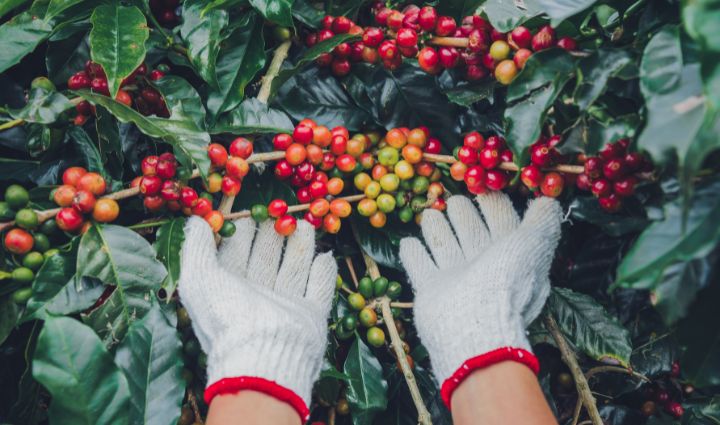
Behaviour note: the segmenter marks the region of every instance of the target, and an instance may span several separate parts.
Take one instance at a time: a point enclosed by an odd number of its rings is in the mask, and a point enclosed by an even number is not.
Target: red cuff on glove
[[[536,357],[530,352],[526,350],[510,347],[502,347],[497,349],[469,359],[462,364],[460,368],[455,371],[452,376],[445,380],[441,388],[441,397],[448,409],[451,408],[450,401],[453,393],[463,381],[466,378],[474,371],[480,369],[505,361],[514,361],[528,366],[536,375],[539,371],[539,363]]]
[[[214,397],[218,395],[235,394],[243,390],[250,390],[263,393],[288,404],[293,407],[300,416],[303,423],[309,419],[310,413],[308,408],[304,401],[295,393],[291,390],[280,385],[273,381],[258,377],[235,377],[231,378],[224,378],[207,387],[205,391],[204,398],[207,405],[209,405]]]

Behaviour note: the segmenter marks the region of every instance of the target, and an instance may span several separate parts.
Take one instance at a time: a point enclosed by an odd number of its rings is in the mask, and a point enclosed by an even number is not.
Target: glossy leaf
[[[459,24],[462,18],[466,16],[475,14],[476,11],[483,2],[480,0],[445,0],[447,1],[438,2],[437,7],[438,14],[447,15],[455,18]]]
[[[53,395],[48,414],[51,424],[93,425],[112,424],[129,424],[127,414],[130,396],[127,381],[115,364],[98,337],[90,328],[71,318],[63,317],[48,317],[39,336],[33,359],[33,376]]]
[[[289,27],[293,27],[292,16],[292,8],[293,0],[249,0],[251,5],[268,20],[282,26]]]
[[[493,27],[502,32],[508,32],[532,17],[541,13],[542,9],[538,0],[525,0],[520,2],[516,1],[511,2],[503,0],[488,0],[482,4],[482,10],[484,11]]]
[[[294,126],[288,115],[278,109],[272,108],[255,98],[247,98],[238,107],[220,116],[216,124],[211,130],[212,134],[224,133],[239,134],[274,134],[279,133],[292,132]]]
[[[543,12],[551,18],[551,24],[554,28],[563,21],[587,9],[596,3],[598,0],[538,0],[538,4],[542,8]]]
[[[617,49],[602,49],[596,51],[590,56],[579,61],[578,66],[578,70],[577,85],[574,94],[574,98],[579,109],[583,110],[588,107],[606,90],[608,79],[635,66],[633,58],[628,51]]]
[[[45,62],[48,72],[48,77],[57,85],[66,83],[71,75],[78,70],[83,69],[85,62],[89,59],[90,55],[89,45],[86,38],[86,28],[79,31],[72,36],[58,41],[50,40],[46,54]]]
[[[23,108],[9,111],[13,118],[35,123],[44,124],[50,124],[55,122],[63,112],[75,106],[62,94],[56,91],[48,91],[41,88],[32,90],[27,103]]]
[[[271,96],[275,94],[283,84],[305,67],[317,59],[321,54],[331,52],[337,45],[344,43],[358,40],[360,37],[356,35],[346,34],[340,34],[316,44],[307,50],[297,61],[294,66],[281,70],[276,77],[272,80]]]
[[[267,205],[274,199],[283,199],[290,205],[298,204],[296,195],[292,188],[286,183],[271,177],[272,173],[272,168],[265,170],[264,174],[250,173],[243,181],[242,191],[243,195],[235,198],[235,202],[233,206],[233,211],[242,210],[249,210],[254,205],[258,204]]]
[[[180,252],[184,239],[184,229],[185,219],[181,217],[171,220],[163,225],[157,230],[155,242],[153,246],[157,254],[157,258],[163,263],[168,272],[161,286],[167,291],[167,298],[170,299],[176,288],[180,277]]]
[[[143,317],[149,309],[154,292],[158,290],[167,274],[165,268],[155,257],[155,253],[150,244],[133,230],[114,225],[92,225],[82,237],[78,249],[76,273],[78,277],[88,276],[96,278],[116,288],[111,297],[101,306],[92,312],[86,319],[105,340],[121,339],[132,322]]]
[[[203,9],[207,2],[200,0],[184,1],[182,15],[183,21],[180,31],[181,37],[186,41],[188,48],[188,56],[196,71],[207,83],[217,85],[215,66],[220,49],[220,44],[224,39],[221,35],[227,26],[229,21],[227,11],[220,9],[216,9],[203,13]]]
[[[709,0],[701,0],[699,1],[684,1],[682,9],[682,18],[685,31],[700,45],[703,80],[706,94],[716,109],[720,108],[720,97],[718,93],[720,84],[720,66],[717,61],[720,56],[720,40],[717,36],[716,22],[720,19],[720,6],[717,2]]]
[[[680,44],[679,31],[677,26],[670,26],[657,33],[648,43],[645,48],[640,68],[640,81],[643,92],[646,97],[659,94],[665,93],[674,88],[680,80],[683,69],[682,53]]]
[[[257,18],[255,14],[248,14],[246,19],[236,28],[224,42],[217,59],[216,70],[218,86],[212,89],[208,95],[207,103],[208,111],[215,116],[235,108],[241,103],[244,97],[245,88],[253,79],[258,71],[264,67],[265,61],[264,41],[262,30],[262,20]]]
[[[387,407],[387,384],[383,376],[382,367],[374,355],[361,339],[357,338],[348,352],[344,365],[344,372],[349,378],[346,397],[350,406],[353,421],[353,425],[369,425],[376,414]]]
[[[38,168],[39,161],[9,159],[5,158],[0,158],[0,180],[7,180],[16,179],[19,181],[25,182],[29,181],[29,174]]]
[[[461,106],[468,107],[477,102],[490,98],[491,102],[497,83],[491,81],[475,84],[461,85],[444,91],[450,101]]]
[[[715,386],[720,385],[720,321],[716,320],[717,306],[717,301],[720,294],[720,286],[716,280],[708,287],[699,293],[697,299],[688,317],[678,323],[676,335],[683,350],[680,359],[683,369],[683,374],[691,383],[697,387]]]
[[[713,277],[716,272],[714,263],[717,259],[716,255],[708,256],[685,262],[681,261],[666,267],[659,279],[653,285],[651,292],[651,301],[655,308],[663,317],[666,323],[670,325],[687,315],[691,305],[699,291],[708,286],[712,281]]]
[[[619,363],[624,366],[628,365],[632,348],[629,331],[621,325],[617,319],[609,315],[592,297],[563,288],[553,287],[548,302],[547,307],[557,322],[562,332],[575,347],[596,360],[614,363]]]
[[[412,236],[417,236],[420,230],[414,225],[403,226],[394,221],[389,225],[380,229],[371,227],[365,218],[353,215],[349,218],[356,230],[354,232],[357,242],[367,254],[375,260],[380,265],[400,270],[402,270],[402,266],[399,258],[399,247],[400,241],[403,237]]]
[[[1,3],[0,4],[0,18],[15,8],[16,8],[24,4],[29,2],[29,0],[7,0]]]
[[[16,303],[13,301],[11,296],[5,296],[0,299],[0,345],[5,341],[17,324],[18,318],[18,309]]]
[[[209,161],[206,151],[206,147],[210,141],[209,134],[195,122],[191,116],[186,115],[183,101],[172,105],[173,97],[165,98],[172,111],[171,117],[166,119],[153,116],[147,117],[126,106],[107,97],[82,90],[79,95],[94,104],[104,107],[120,121],[134,123],[144,134],[161,139],[170,144],[192,160],[205,178],[209,169]],[[169,79],[178,77],[165,77]],[[195,101],[200,100],[196,96]],[[195,111],[196,114],[201,111]]]
[[[24,57],[35,50],[35,48],[49,36],[52,30],[51,25],[44,20],[34,18],[31,12],[26,12],[14,17],[0,26],[0,49],[3,53],[0,57],[0,72],[3,72],[19,62]]]
[[[170,324],[156,303],[145,316],[131,325],[126,336],[118,347],[115,356],[115,362],[124,373],[129,385],[130,399],[130,408],[126,415],[131,423],[159,425],[175,425],[180,415],[180,407],[185,394],[185,382],[182,377],[182,343],[178,331]]]
[[[62,251],[46,259],[41,267],[38,271],[33,283],[32,297],[28,300],[22,321],[35,318],[39,319],[45,317],[49,305],[54,304],[63,296],[62,293],[67,286],[74,286],[75,278],[75,269],[77,258],[77,239],[69,251]]]
[[[141,10],[134,6],[127,7],[115,3],[96,7],[91,17],[92,25],[90,36],[91,55],[92,60],[102,65],[107,77],[109,91],[113,98],[120,87],[122,80],[131,74],[144,60],[146,51],[145,43],[149,36],[149,31],[145,17]]]
[[[665,218],[649,226],[640,236],[626,255],[618,269],[617,284],[631,288],[639,281],[647,282],[650,277],[659,278],[665,267],[678,261],[686,261],[707,255],[720,239],[720,230],[716,224],[720,218],[720,181],[716,180],[696,190],[692,199],[692,206],[684,223],[681,199],[665,204]]]

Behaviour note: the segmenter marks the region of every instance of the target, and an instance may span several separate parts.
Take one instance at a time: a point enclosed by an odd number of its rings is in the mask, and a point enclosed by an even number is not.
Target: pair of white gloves
[[[258,226],[250,219],[237,220],[237,233],[216,248],[212,232],[203,219],[193,217],[186,224],[179,289],[180,296],[190,315],[195,333],[208,357],[208,386],[204,395],[208,404],[215,395],[229,394],[248,389],[265,393],[290,404],[305,422],[308,417],[312,387],[319,374],[326,348],[327,320],[334,294],[337,268],[331,252],[315,256],[315,232],[308,223],[300,222],[295,233],[286,240],[277,234],[270,222]],[[400,247],[400,257],[415,291],[414,316],[419,337],[428,350],[435,376],[442,383],[441,392],[448,407],[451,393],[471,371],[505,360],[519,361],[536,371],[538,366],[525,334],[525,328],[541,311],[550,290],[548,273],[560,235],[561,210],[557,202],[549,198],[532,200],[522,222],[506,195],[496,192],[477,196],[480,212],[467,197],[453,196],[448,201],[447,215],[435,210],[425,210],[421,224],[425,244],[415,238],[402,239]]]

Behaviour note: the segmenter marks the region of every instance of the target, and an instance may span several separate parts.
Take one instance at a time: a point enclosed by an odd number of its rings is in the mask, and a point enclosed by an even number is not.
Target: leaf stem
[[[25,121],[22,119],[15,119],[2,124],[0,124],[0,131],[8,129],[24,124]]]

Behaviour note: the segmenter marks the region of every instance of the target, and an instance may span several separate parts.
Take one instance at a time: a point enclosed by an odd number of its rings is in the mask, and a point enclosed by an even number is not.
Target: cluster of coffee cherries
[[[158,156],[152,155],[145,157],[141,163],[142,176],[136,177],[131,183],[131,187],[137,187],[143,199],[143,203],[146,209],[151,212],[156,212],[166,209],[172,212],[181,211],[186,215],[196,215],[204,218],[213,230],[223,236],[230,236],[236,231],[233,223],[225,220],[222,213],[213,209],[213,199],[212,194],[220,191],[223,178],[217,179],[219,175],[208,179],[207,191],[201,195],[193,188],[186,184],[189,177],[185,169],[179,170],[176,158],[173,153],[167,152]],[[239,182],[237,190],[239,192]]]
[[[564,189],[567,176],[555,171],[545,173],[543,170],[553,166],[565,159],[556,148],[561,142],[560,136],[556,135],[548,138],[542,136],[534,143],[530,147],[530,157],[531,163],[521,169],[520,177],[524,185],[534,193],[550,197],[557,197],[561,195]]]
[[[124,79],[116,95],[115,100],[129,107],[133,107],[143,115],[155,115],[166,118],[170,115],[164,100],[158,91],[151,86],[148,81],[156,81],[163,77],[169,69],[166,65],[162,64],[148,74],[147,66],[143,63],[129,76]],[[83,70],[77,72],[68,79],[68,88],[71,90],[90,89],[95,92],[106,96],[110,95],[107,78],[102,66],[88,59]],[[76,125],[83,125],[90,116],[94,115],[95,111],[93,105],[86,101],[81,101],[76,106],[77,114],[74,121]]]
[[[339,34],[362,34],[362,41],[339,44],[331,53],[323,53],[316,61],[321,66],[329,66],[335,76],[344,76],[350,72],[352,62],[382,63],[385,68],[393,70],[401,65],[403,58],[417,58],[420,68],[431,74],[436,74],[445,69],[464,68],[467,81],[475,81],[492,74],[501,84],[509,84],[533,52],[556,46],[569,50],[576,50],[576,43],[571,37],[563,37],[557,40],[554,29],[548,25],[540,27],[534,34],[526,27],[520,26],[507,33],[499,32],[479,15],[465,16],[459,26],[453,17],[439,15],[434,7],[410,5],[401,10],[392,9],[379,2],[372,8],[378,27],[361,28],[347,17],[324,16],[321,31],[307,35],[306,44],[310,46]],[[453,37],[467,40],[465,47],[439,46],[441,40],[433,40],[434,37]]]
[[[642,404],[641,409],[642,413],[648,417],[656,415],[658,411],[658,404],[666,412],[670,415],[676,418],[681,418],[684,414],[684,408],[680,402],[684,396],[691,395],[695,390],[693,386],[688,384],[684,385],[680,384],[677,380],[680,378],[681,370],[679,362],[674,361],[671,366],[670,373],[665,376],[665,379],[657,380],[645,387],[646,401]]]
[[[149,5],[153,14],[162,25],[166,27],[174,27],[179,21],[179,17],[182,11],[179,6],[180,2],[179,0],[150,0]]]
[[[374,347],[382,347],[385,343],[385,332],[378,326],[378,316],[374,306],[373,299],[386,296],[393,300],[397,299],[402,292],[402,285],[396,281],[390,281],[384,277],[379,277],[373,280],[368,275],[358,281],[357,292],[350,293],[347,297],[347,304],[353,309],[335,323],[335,334],[339,340],[346,340],[352,337],[355,331],[359,328],[366,329],[365,335],[369,344]],[[340,279],[338,285],[343,285]]]
[[[25,304],[32,294],[30,286],[37,271],[48,257],[59,251],[51,247],[50,237],[57,229],[53,219],[40,224],[37,213],[30,206],[30,197],[28,191],[20,185],[14,184],[7,187],[4,194],[4,198],[0,203],[0,220],[14,220],[14,225],[7,230],[3,237],[4,249],[14,257],[12,263],[16,266],[10,271],[0,270],[0,281],[8,279],[12,281],[18,288],[13,291],[11,298],[18,304]]]
[[[118,203],[113,199],[100,197],[106,193],[107,185],[105,179],[97,172],[88,172],[84,167],[70,167],[63,172],[62,179],[63,184],[52,191],[51,198],[60,208],[55,217],[56,224],[61,230],[72,233],[78,232],[83,233],[90,225],[90,221],[86,220],[88,215],[97,222],[103,223],[112,222],[118,217],[120,210]]]
[[[480,194],[490,190],[503,190],[511,180],[511,174],[501,168],[502,162],[513,162],[513,153],[507,148],[505,140],[495,134],[485,138],[476,130],[465,135],[463,139],[463,146],[457,147],[454,151],[454,156],[458,161],[452,164],[450,168],[450,176],[457,181],[464,181],[469,191],[474,194]]]
[[[622,199],[632,196],[639,181],[642,173],[650,172],[653,168],[652,163],[641,154],[637,152],[628,152],[630,141],[626,139],[621,139],[607,145],[599,152],[598,156],[592,156],[584,158],[584,173],[577,176],[576,185],[580,190],[589,191],[597,198],[601,207],[608,212],[616,212],[622,207]]]

